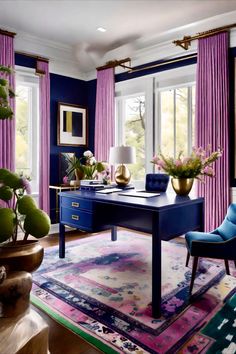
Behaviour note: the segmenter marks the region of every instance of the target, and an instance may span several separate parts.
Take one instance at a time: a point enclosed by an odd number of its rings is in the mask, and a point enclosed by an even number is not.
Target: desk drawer
[[[85,228],[86,230],[92,228],[93,222],[93,216],[91,213],[83,211],[67,208],[63,207],[65,208],[61,208],[61,222],[71,224],[69,225],[73,225],[78,228]]]
[[[92,211],[93,209],[93,202],[87,200],[76,198],[61,197],[61,205],[64,209],[64,207],[73,209],[74,210],[80,210]]]

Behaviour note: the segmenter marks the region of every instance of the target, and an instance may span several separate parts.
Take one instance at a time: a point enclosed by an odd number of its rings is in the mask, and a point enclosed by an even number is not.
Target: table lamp
[[[119,164],[116,169],[115,174],[115,181],[119,187],[123,187],[127,186],[130,181],[131,175],[130,171],[129,170],[125,164],[129,164],[137,162],[136,161],[135,149],[134,147],[126,146],[115,146],[117,147],[112,147],[110,148],[110,152],[109,163],[113,165],[118,164]]]

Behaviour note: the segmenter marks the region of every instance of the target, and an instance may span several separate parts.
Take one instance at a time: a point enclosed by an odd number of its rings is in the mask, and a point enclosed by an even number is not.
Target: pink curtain
[[[114,118],[115,114],[114,109],[114,93],[115,89],[114,78],[114,68],[111,68],[103,70],[97,71],[97,84],[96,103],[95,126],[95,148],[94,154],[97,160],[102,161],[108,161],[109,155],[110,147],[114,145]]]
[[[228,49],[229,43],[228,32],[224,32],[207,38],[200,39],[198,43],[197,77],[196,100],[196,145],[206,148],[209,143],[214,151],[220,146],[223,150],[223,156],[214,164],[215,172],[215,178],[205,177],[205,183],[198,183],[197,190],[199,196],[205,197],[205,230],[208,231],[215,229],[222,221],[225,215],[230,201],[229,190],[229,154],[228,150],[229,142],[228,135],[229,113],[229,86],[228,63]]]
[[[7,168],[13,171],[15,170],[15,117],[11,118],[13,119],[0,120],[0,168]],[[7,66],[11,66],[13,69],[15,64],[14,53],[14,38],[11,36],[0,34],[0,65]],[[15,84],[14,75],[9,76],[11,77],[7,77],[12,88],[15,89]],[[11,98],[11,106],[15,112],[15,100]]]
[[[40,136],[39,147],[40,151],[39,156],[39,207],[49,214],[50,210],[49,197],[49,180],[50,158],[50,87],[49,66],[48,62],[37,60],[37,70],[41,73],[40,77],[39,92],[40,121]]]

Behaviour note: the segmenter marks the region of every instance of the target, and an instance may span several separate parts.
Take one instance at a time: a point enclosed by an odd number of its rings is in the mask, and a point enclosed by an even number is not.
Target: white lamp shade
[[[135,149],[134,147],[126,146],[119,146],[115,147],[111,147],[110,150],[109,163],[114,165],[115,164],[131,164],[136,162],[136,154]]]

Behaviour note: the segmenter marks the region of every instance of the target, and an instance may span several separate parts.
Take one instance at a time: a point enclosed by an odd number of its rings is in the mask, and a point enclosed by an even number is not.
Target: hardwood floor
[[[96,354],[101,352],[93,347],[85,341],[80,337],[61,325],[51,318],[45,313],[39,309],[32,305],[31,305],[45,320],[49,326],[49,346],[50,354]],[[40,242],[44,248],[50,247],[51,246],[58,245],[58,234],[54,234],[44,238],[40,240]],[[77,231],[66,232],[66,241],[69,241],[81,238],[88,237],[93,237],[93,235],[80,232],[76,230]]]

